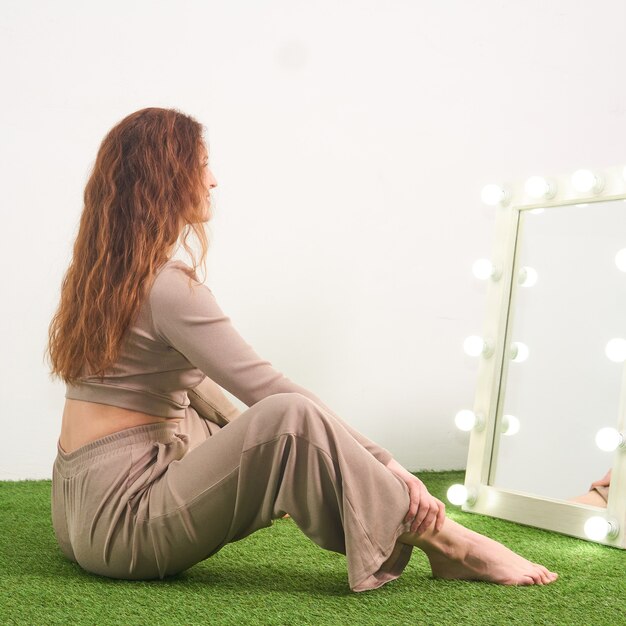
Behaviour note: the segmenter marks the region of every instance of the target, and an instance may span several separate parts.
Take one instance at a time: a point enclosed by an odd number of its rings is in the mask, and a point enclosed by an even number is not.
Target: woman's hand
[[[406,483],[409,489],[410,501],[410,507],[404,521],[407,522],[414,518],[410,531],[421,534],[429,528],[436,517],[435,532],[439,531],[443,525],[445,518],[445,504],[441,501],[430,494],[422,481],[409,472],[396,461],[393,458],[386,466]]]

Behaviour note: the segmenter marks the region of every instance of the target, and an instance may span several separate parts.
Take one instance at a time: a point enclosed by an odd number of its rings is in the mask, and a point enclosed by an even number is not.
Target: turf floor
[[[432,494],[447,503],[446,514],[455,521],[499,541],[530,560],[559,573],[560,579],[548,585],[506,586],[483,582],[433,579],[425,553],[416,548],[403,576],[375,590],[353,594],[348,586],[344,555],[321,549],[301,532],[292,519],[281,519],[238,542],[226,545],[220,552],[176,576],[159,581],[127,581],[97,577],[64,558],[56,543],[50,519],[50,480],[0,482],[0,624],[46,624],[133,625],[250,624],[451,625],[494,624],[626,626],[626,551],[461,510],[446,501],[445,494],[450,484],[463,482],[464,472],[417,472]]]

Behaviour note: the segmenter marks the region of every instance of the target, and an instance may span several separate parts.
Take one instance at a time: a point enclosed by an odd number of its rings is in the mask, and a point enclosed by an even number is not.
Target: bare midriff
[[[98,403],[66,398],[63,414],[59,443],[64,453],[70,453],[80,447],[107,435],[136,426],[161,422],[179,422],[182,418],[166,418],[115,406]]]

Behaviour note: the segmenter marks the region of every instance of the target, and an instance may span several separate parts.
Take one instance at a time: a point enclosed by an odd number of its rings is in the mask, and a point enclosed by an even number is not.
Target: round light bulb
[[[533,199],[546,199],[552,197],[555,191],[555,187],[545,178],[538,176],[531,176],[525,183],[524,189],[527,196]]]
[[[515,362],[522,362],[528,359],[529,353],[529,349],[527,345],[521,342],[513,342],[511,349],[512,360]]]
[[[507,193],[505,189],[499,185],[495,184],[486,184],[481,191],[481,198],[484,203],[490,206],[504,206],[507,200]]]
[[[529,266],[523,266],[519,271],[518,280],[521,286],[526,287],[530,287],[537,283],[538,278],[538,274],[536,270]]]
[[[618,528],[617,523],[613,521],[609,521],[602,517],[598,516],[593,516],[588,518],[584,525],[584,531],[586,536],[590,539],[599,541],[607,538],[607,536],[616,536],[618,532]]]
[[[502,434],[506,436],[511,436],[519,432],[520,428],[520,422],[518,418],[512,415],[503,415],[502,425],[503,427]]]
[[[466,338],[464,342],[464,350],[468,355],[473,356],[478,356],[482,354],[485,348],[485,343],[482,337],[475,335],[473,335]]]
[[[474,412],[470,410],[461,410],[456,414],[455,419],[455,424],[460,430],[465,431],[471,431],[477,423],[477,418]]]
[[[622,338],[613,338],[608,341],[605,350],[605,354],[611,361],[616,362],[623,362],[626,358],[626,340]]]
[[[467,499],[468,495],[467,489],[464,485],[458,484],[454,484],[447,490],[446,495],[448,500],[453,504],[457,505],[461,505],[465,503]]]
[[[597,432],[595,438],[595,443],[601,450],[610,452],[618,448],[623,441],[624,440],[622,434],[617,429],[610,427],[604,427]]]
[[[621,272],[626,272],[626,248],[622,248],[616,253],[615,257],[615,261],[616,265]]]
[[[578,169],[571,177],[572,185],[577,192],[582,193],[597,193],[602,189],[603,185],[602,177],[586,169]]]
[[[476,260],[473,264],[472,271],[475,277],[481,280],[485,280],[491,277],[494,273],[495,267],[489,259],[484,258]]]

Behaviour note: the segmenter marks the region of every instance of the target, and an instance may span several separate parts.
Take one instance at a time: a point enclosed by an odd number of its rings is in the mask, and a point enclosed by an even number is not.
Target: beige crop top
[[[190,403],[187,391],[196,386],[207,376],[249,407],[265,397],[282,392],[297,392],[311,399],[339,420],[353,436],[384,464],[393,458],[391,454],[353,429],[311,392],[287,378],[268,361],[261,358],[241,336],[221,309],[210,289],[198,280],[192,282],[182,268],[188,267],[180,260],[170,259],[158,269],[151,287],[124,339],[118,360],[102,379],[94,375],[82,377],[79,385],[66,385],[65,397],[117,406],[168,418],[183,418]]]

